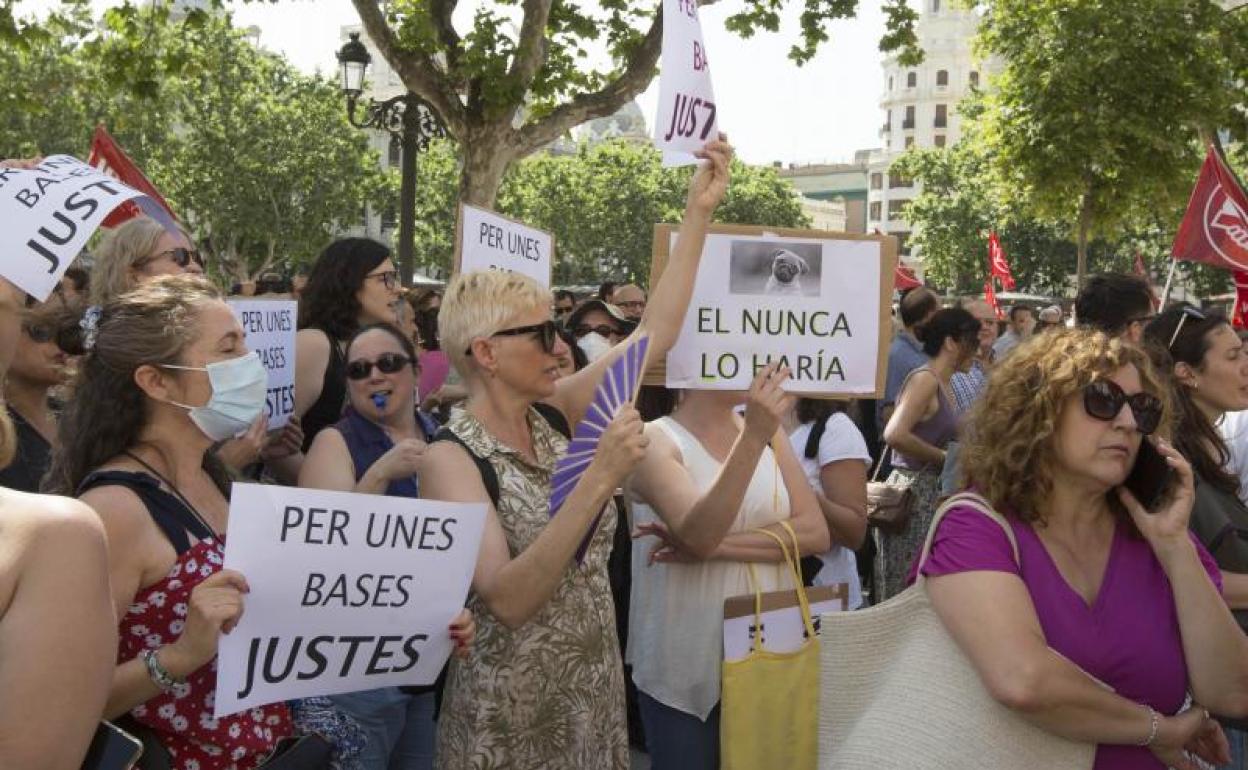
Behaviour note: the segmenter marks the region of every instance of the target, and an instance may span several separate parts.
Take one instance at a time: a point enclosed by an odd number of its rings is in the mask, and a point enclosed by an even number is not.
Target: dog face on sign
[[[784,249],[779,249],[772,256],[770,275],[765,290],[766,294],[799,295],[803,294],[801,276],[810,272],[809,266],[805,259],[790,250]]]

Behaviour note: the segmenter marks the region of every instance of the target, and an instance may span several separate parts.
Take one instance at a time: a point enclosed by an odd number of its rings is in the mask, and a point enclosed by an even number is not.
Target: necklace
[[[155,468],[128,449],[122,453],[141,465],[155,476],[168,487],[171,491],[188,510],[201,526],[208,532],[216,536],[216,529],[207,522],[197,509],[180,491],[172,482]]]

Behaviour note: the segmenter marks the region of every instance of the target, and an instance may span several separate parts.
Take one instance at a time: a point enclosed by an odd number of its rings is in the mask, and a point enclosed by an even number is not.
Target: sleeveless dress
[[[632,678],[638,689],[663,704],[706,720],[719,701],[723,655],[723,605],[727,597],[753,593],[746,562],[711,560],[693,564],[647,564],[650,544],[641,542],[632,549],[632,580],[627,661],[632,667]],[[763,451],[729,533],[742,533],[790,518],[790,500],[770,446]],[[680,449],[683,463],[700,494],[707,492],[718,477],[722,464],[708,453],[695,436],[673,418],[664,417],[654,421]],[[762,592],[794,588],[793,580],[785,563],[754,563],[754,572]],[[650,506],[634,498],[632,509],[635,525],[661,521]]]
[[[625,770],[629,766],[623,679],[607,565],[617,518],[614,503],[608,503],[597,525],[582,565],[571,559],[552,598],[520,628],[509,629],[496,619],[477,595],[470,596],[468,606],[476,619],[477,631],[473,652],[467,659],[452,658],[439,724],[436,766],[444,770],[476,769],[555,770]],[[533,543],[549,522],[550,479],[556,461],[569,442],[532,407],[528,414],[537,461],[534,465],[490,434],[474,416],[457,407],[446,425],[473,454],[488,461],[498,476],[500,495],[497,513],[513,558]]]
[[[303,416],[301,426],[304,433],[303,453],[308,451],[316,434],[325,428],[335,424],[342,418],[347,401],[346,366],[345,354],[337,340],[323,330],[317,329],[326,335],[330,345],[330,354],[323,377],[320,395]]]
[[[290,711],[283,702],[255,708],[218,719],[213,717],[217,671],[216,658],[188,676],[186,682],[135,707],[130,713],[135,720],[156,732],[162,745],[169,751],[174,770],[247,770],[259,766],[280,740],[294,733]],[[212,536],[176,497],[162,489],[155,479],[143,473],[123,471],[99,471],[89,475],[79,488],[79,494],[95,486],[118,485],[133,490],[146,505],[149,513],[178,553],[178,558],[162,580],[138,592],[119,624],[118,664],[136,659],[143,650],[160,648],[177,640],[184,629],[191,592],[197,585],[222,568],[225,538]],[[187,532],[201,538],[193,546]]]

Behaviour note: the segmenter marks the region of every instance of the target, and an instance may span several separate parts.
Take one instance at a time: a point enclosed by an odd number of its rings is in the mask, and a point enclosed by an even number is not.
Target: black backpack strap
[[[536,410],[547,422],[554,429],[566,438],[571,438],[571,429],[566,417],[556,406],[542,402],[536,402],[532,405]]]
[[[450,441],[459,445],[466,451],[477,467],[483,484],[492,503],[497,510],[500,497],[499,481],[495,469],[487,460],[476,455],[463,439],[447,427],[441,427],[433,437],[433,442],[444,441]]]
[[[808,436],[803,453],[805,458],[810,459],[817,459],[819,445],[826,430],[827,423],[831,415],[829,414],[815,421]]]
[[[189,533],[199,539],[213,538],[216,534],[207,530],[202,522],[177,498],[164,490],[156,479],[144,473],[116,470],[105,470],[90,473],[79,486],[77,492],[79,496],[91,488],[114,485],[128,488],[143,502],[153,520],[180,556],[191,548]]]

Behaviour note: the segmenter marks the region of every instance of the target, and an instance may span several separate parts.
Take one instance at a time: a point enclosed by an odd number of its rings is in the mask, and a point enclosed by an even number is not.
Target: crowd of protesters
[[[994,699],[1054,736],[1097,745],[1094,769],[1245,767],[1248,663],[1248,352],[1223,315],[1180,302],[1158,313],[1148,284],[1129,275],[1092,276],[1065,321],[1061,307],[1014,306],[1003,320],[984,301],[947,302],[925,287],[900,297],[882,397],[875,403],[797,398],[787,392],[788,370],[768,365],[744,392],[647,389],[611,422],[587,471],[553,519],[548,512],[552,471],[609,367],[629,342],[647,334],[653,359],[677,342],[711,219],[727,188],[731,148],[712,141],[701,154],[672,256],[655,286],[606,282],[594,296],[548,290],[521,274],[487,271],[454,276],[445,288],[405,289],[389,249],[366,238],[334,240],[302,276],[263,275],[228,294],[299,299],[294,416],[286,428],[270,432],[264,413],[266,374],[189,235],[140,216],[102,236],[90,272],[74,267],[45,303],[0,280],[0,748],[0,768],[75,768],[103,719],[142,739],[145,767],[196,770],[309,767],[397,770],[429,768],[628,768],[631,747],[646,751],[655,770],[719,767],[723,605],[727,597],[793,586],[782,545],[792,539],[806,585],[845,585],[848,611],[888,602],[921,575],[933,608]],[[251,586],[246,575],[222,568],[232,480],[487,505],[487,519],[466,608],[446,629],[456,651],[437,684],[301,699],[213,717],[218,638],[238,624]],[[913,512],[902,528],[869,527],[868,478],[909,489]],[[1141,451],[1153,452],[1175,479],[1159,501],[1141,501],[1123,486]],[[1009,532],[971,506],[952,507],[940,520],[924,563],[915,559],[944,497],[969,487],[1005,516]],[[291,739],[312,741],[321,753],[289,765]]]

